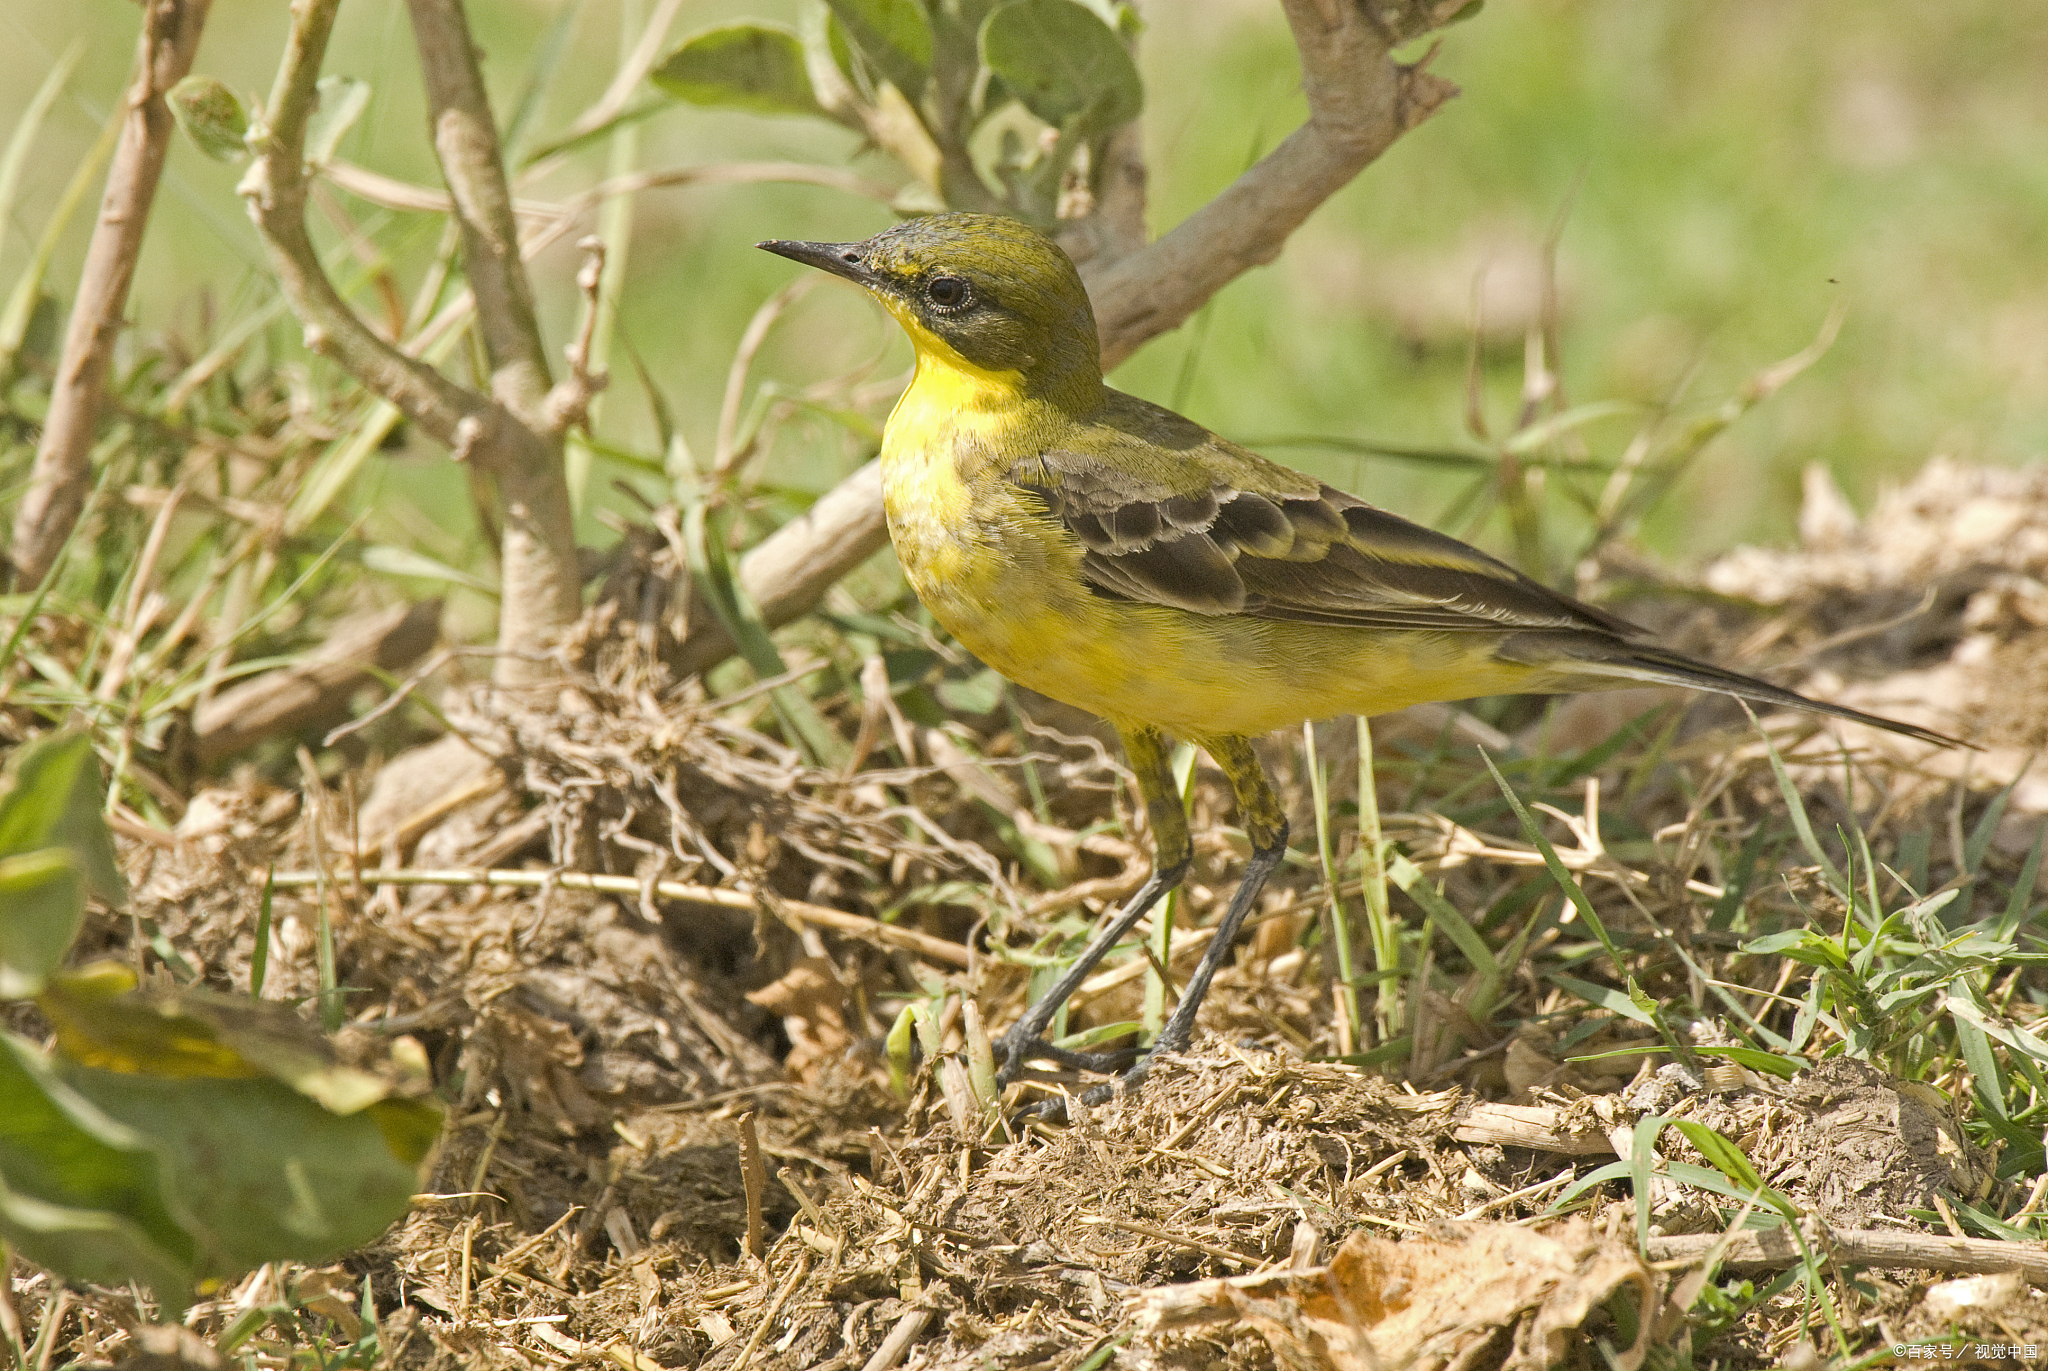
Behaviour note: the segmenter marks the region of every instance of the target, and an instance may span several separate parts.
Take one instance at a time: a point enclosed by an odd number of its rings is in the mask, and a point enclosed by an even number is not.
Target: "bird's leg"
[[[1247,738],[1230,736],[1205,741],[1205,747],[1230,781],[1238,810],[1253,849],[1242,879],[1197,968],[1182,991],[1177,1005],[1151,1047],[1111,1089],[1133,1089],[1142,1083],[1155,1053],[1184,1051],[1190,1043],[1196,1016],[1216,973],[1232,955],[1235,939],[1264,885],[1285,854],[1290,831],[1285,812]]]
[[[1232,954],[1234,941],[1265,883],[1284,857],[1290,829],[1282,806],[1247,738],[1226,735],[1203,744],[1230,780],[1239,813],[1252,844],[1252,852],[1239,885],[1201,961],[1183,991],[1178,1004],[1149,1049],[1116,1081],[1093,1087],[1078,1096],[1083,1104],[1099,1104],[1121,1091],[1133,1090],[1143,1083],[1156,1053],[1184,1051],[1190,1043],[1197,1012],[1216,973]],[[1054,1121],[1065,1119],[1066,1103],[1062,1097],[1044,1101],[1029,1111]]]
[[[1079,1054],[1054,1048],[1043,1036],[1059,1010],[1110,949],[1123,939],[1154,904],[1183,880],[1191,861],[1192,849],[1186,810],[1173,780],[1165,738],[1157,729],[1118,730],[1146,807],[1155,850],[1152,874],[1108,926],[1094,937],[1060,978],[995,1045],[1000,1086],[1015,1079],[1029,1059],[1039,1058],[1092,1070],[1105,1070],[1128,1059],[1126,1054]]]

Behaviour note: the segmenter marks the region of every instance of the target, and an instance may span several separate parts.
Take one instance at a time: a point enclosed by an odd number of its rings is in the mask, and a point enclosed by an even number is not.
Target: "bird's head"
[[[967,366],[986,373],[1015,373],[1025,392],[1050,398],[1061,394],[1092,395],[1101,383],[1098,337],[1089,299],[1071,260],[1053,241],[1016,220],[983,214],[945,213],[910,220],[860,243],[766,241],[758,247],[852,280],[874,294],[907,330],[923,365]]]

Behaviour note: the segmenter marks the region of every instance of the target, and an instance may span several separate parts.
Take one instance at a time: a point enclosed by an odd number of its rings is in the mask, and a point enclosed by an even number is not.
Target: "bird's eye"
[[[932,305],[941,310],[957,310],[968,304],[973,296],[969,282],[961,278],[952,276],[937,276],[928,282],[924,292]]]

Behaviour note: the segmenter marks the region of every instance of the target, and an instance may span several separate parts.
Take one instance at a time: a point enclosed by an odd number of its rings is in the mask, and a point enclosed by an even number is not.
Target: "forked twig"
[[[9,556],[16,585],[33,587],[46,577],[81,514],[91,480],[90,457],[115,343],[124,325],[126,306],[152,204],[175,125],[164,94],[189,72],[212,0],[146,0],[135,75],[124,98],[126,113],[67,327],[64,344],[26,495],[16,513]]]

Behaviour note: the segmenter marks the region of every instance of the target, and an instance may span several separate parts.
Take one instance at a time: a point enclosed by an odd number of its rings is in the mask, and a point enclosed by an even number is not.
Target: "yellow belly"
[[[934,468],[925,450],[885,460],[884,487],[892,537],[907,579],[937,620],[980,659],[1014,681],[1125,726],[1148,724],[1184,738],[1257,735],[1312,719],[1348,713],[1378,714],[1423,702],[1529,689],[1531,670],[1495,659],[1493,635],[1383,632],[1266,620],[1240,615],[1206,616],[1170,607],[1107,599],[1090,591],[1080,575],[1080,546],[1006,483],[990,484],[974,500],[947,464]]]

